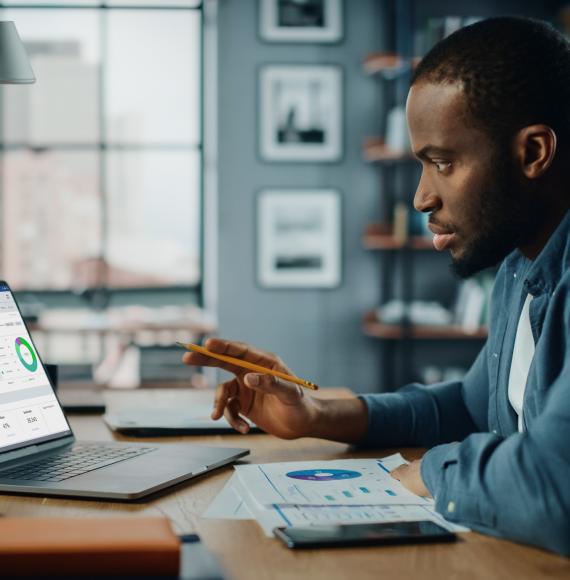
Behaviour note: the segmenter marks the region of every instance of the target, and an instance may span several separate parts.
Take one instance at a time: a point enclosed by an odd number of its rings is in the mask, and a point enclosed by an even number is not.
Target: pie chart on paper
[[[309,481],[317,481],[321,482],[351,479],[357,478],[362,476],[362,473],[357,471],[340,469],[311,469],[307,470],[292,471],[285,474],[288,477],[294,479]]]

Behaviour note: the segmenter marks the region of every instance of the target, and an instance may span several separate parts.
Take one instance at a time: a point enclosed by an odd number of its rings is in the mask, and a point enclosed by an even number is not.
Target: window
[[[85,0],[27,3],[16,1],[0,3],[0,19],[14,21],[26,47],[38,81],[32,86],[1,86],[1,258],[2,275],[17,290],[73,290],[102,285],[111,289],[201,287],[202,144],[201,115],[202,5],[188,0],[124,0],[101,3]]]

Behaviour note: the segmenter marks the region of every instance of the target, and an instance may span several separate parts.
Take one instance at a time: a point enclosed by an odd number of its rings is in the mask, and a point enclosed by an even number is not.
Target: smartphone
[[[314,548],[404,544],[408,543],[451,542],[456,540],[456,535],[437,524],[431,521],[412,521],[406,522],[380,523],[301,527],[275,528],[273,533],[290,548]]]

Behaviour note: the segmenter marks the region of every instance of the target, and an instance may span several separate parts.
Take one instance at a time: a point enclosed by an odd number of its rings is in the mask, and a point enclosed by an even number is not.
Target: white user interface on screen
[[[13,297],[7,286],[0,284],[0,452],[39,439],[46,439],[71,431],[33,345]]]

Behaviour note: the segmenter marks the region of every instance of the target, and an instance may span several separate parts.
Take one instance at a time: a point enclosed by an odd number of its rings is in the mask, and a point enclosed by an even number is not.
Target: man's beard
[[[467,278],[485,269],[495,266],[523,242],[532,238],[539,226],[544,211],[539,195],[533,200],[523,186],[515,177],[513,163],[508,155],[502,154],[491,170],[493,177],[479,195],[479,206],[475,208],[473,217],[470,221],[479,232],[466,246],[461,256],[451,261],[450,270],[460,278]]]

